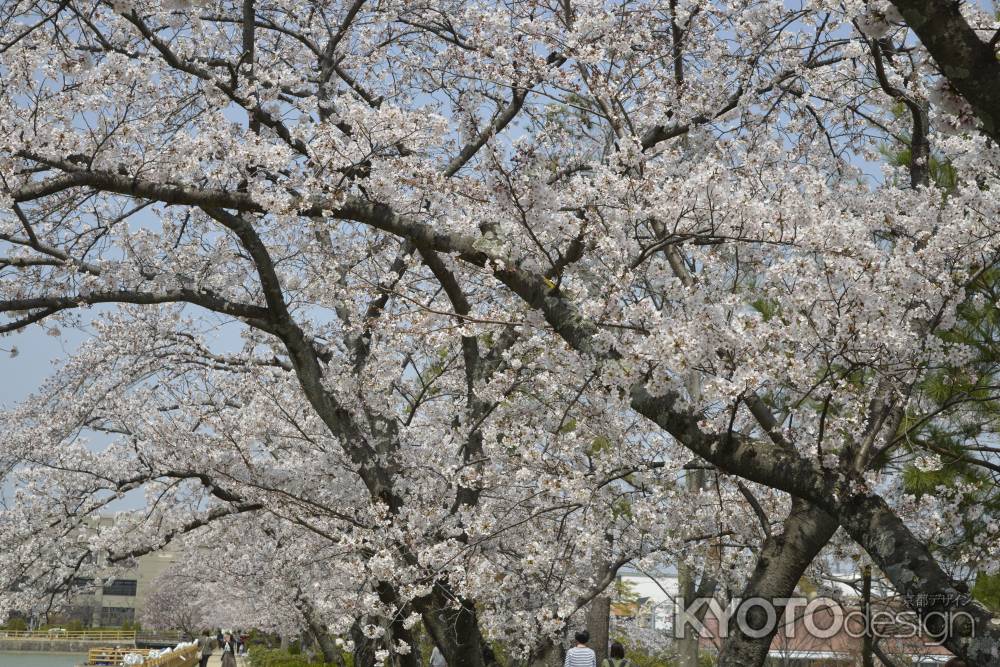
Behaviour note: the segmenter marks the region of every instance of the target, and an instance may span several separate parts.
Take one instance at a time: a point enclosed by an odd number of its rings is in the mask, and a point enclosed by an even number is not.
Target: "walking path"
[[[208,667],[221,667],[221,653],[214,653],[211,657],[208,663]],[[237,659],[237,667],[249,667],[248,663],[245,657],[239,656]]]

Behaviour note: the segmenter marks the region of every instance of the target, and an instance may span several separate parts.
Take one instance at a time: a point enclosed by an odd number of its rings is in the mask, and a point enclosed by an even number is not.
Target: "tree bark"
[[[393,667],[421,667],[419,647],[413,634],[403,623],[406,614],[401,612],[408,605],[401,605],[397,592],[393,585],[386,582],[380,582],[376,588],[380,601],[391,608],[395,607],[399,610],[388,623],[387,639],[390,646],[398,640],[403,642],[409,646],[411,650],[408,654],[402,654],[392,650],[390,654]]]
[[[325,663],[339,663],[341,657],[340,652],[333,639],[328,632],[322,629],[317,629],[313,634],[317,645],[323,657]]]
[[[699,651],[699,633],[690,630],[677,640],[677,661],[678,667],[698,667]],[[679,563],[678,568],[678,585],[679,595],[689,605],[696,597],[695,575],[691,567],[685,563]]]
[[[354,667],[375,667],[375,646],[373,641],[364,634],[363,627],[365,620],[364,618],[355,620],[351,627],[350,634],[353,644],[353,650],[352,654]]]
[[[742,599],[761,598],[770,599],[791,597],[798,582],[808,566],[827,542],[831,539],[837,528],[837,522],[823,511],[800,500],[793,498],[791,510],[784,522],[781,534],[771,534],[764,542],[753,572],[742,593]],[[783,606],[776,609],[779,621],[774,631],[756,639],[742,632],[735,618],[730,619],[728,636],[723,643],[719,657],[718,667],[759,667],[766,660],[774,635],[781,623]],[[764,622],[762,609],[754,608],[748,615],[749,623],[760,628]]]
[[[489,667],[497,664],[494,652],[479,630],[478,615],[472,601],[460,598],[449,591],[443,583],[437,583],[431,598],[429,607],[423,611],[422,618],[426,629],[434,642],[442,653],[449,667]],[[458,602],[457,608],[452,602]]]
[[[610,609],[611,600],[609,596],[599,595],[593,599],[588,610],[587,619],[587,629],[590,635],[590,641],[589,645],[595,652],[597,665],[600,666],[608,656]]]
[[[700,633],[686,632],[677,642],[677,655],[678,667],[698,667]],[[678,564],[678,592],[687,605],[697,597],[696,589],[695,571],[686,563],[682,562]],[[692,493],[698,493],[705,485],[705,469],[697,468],[685,471],[685,482],[687,490]],[[694,396],[700,396],[700,389],[696,374],[692,374],[687,381],[688,391]],[[688,276],[686,272],[682,273],[675,271],[678,275]]]
[[[299,591],[296,600],[296,605],[301,613],[308,632],[323,656],[324,661],[329,663],[336,662],[340,657],[340,652],[333,639],[329,634],[326,627],[317,617],[312,603]]]
[[[996,141],[1000,141],[1000,64],[996,56],[996,44],[984,41],[962,16],[961,3],[953,0],[892,0],[910,27],[918,36],[946,78],[971,106],[974,112],[983,124],[983,130]]]
[[[564,658],[562,647],[561,643],[552,640],[548,640],[539,647],[533,650],[527,661],[527,667],[562,667]]]
[[[938,564],[925,543],[914,536],[882,498],[876,495],[857,495],[846,498],[841,504],[832,506],[840,523],[852,538],[864,548],[877,566],[886,576],[910,608],[918,612],[933,635],[948,634],[944,646],[973,666],[992,666],[1000,664],[1000,626],[984,605],[971,598],[966,587],[954,581]],[[944,634],[946,617],[950,622]]]
[[[863,570],[863,591],[862,596],[863,608],[866,619],[871,618],[871,566],[865,566]],[[862,667],[875,667],[874,662],[874,643],[872,634],[866,631],[863,638],[862,653]]]

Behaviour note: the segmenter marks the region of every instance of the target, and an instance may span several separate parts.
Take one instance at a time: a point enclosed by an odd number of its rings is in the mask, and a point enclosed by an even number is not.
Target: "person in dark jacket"
[[[205,629],[197,641],[199,656],[199,667],[206,667],[214,649],[214,640],[211,638],[209,630]]]

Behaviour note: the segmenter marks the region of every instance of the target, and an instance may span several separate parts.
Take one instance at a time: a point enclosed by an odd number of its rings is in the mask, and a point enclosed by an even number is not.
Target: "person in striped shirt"
[[[576,633],[575,637],[577,645],[569,649],[566,654],[564,663],[564,667],[596,667],[596,656],[593,650],[587,646],[590,638],[589,633],[585,630]]]

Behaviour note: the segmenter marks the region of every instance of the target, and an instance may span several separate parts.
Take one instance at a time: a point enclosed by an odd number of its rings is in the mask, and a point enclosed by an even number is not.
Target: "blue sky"
[[[49,336],[41,326],[33,325],[14,334],[0,338],[0,409],[10,409],[38,389],[58,368],[58,362],[68,358],[88,335],[85,330],[63,329],[59,337]],[[146,505],[142,490],[136,490],[108,506],[104,513],[135,509]],[[6,494],[13,488],[11,480],[7,480],[0,491]],[[100,446],[100,438],[91,434],[96,446]],[[12,347],[17,349],[16,357],[9,354]]]
[[[84,338],[84,333],[72,330],[66,331],[59,337],[48,336],[39,326],[32,326],[0,340],[0,407],[7,410],[39,388],[44,381],[55,369],[54,362],[68,357]],[[16,347],[18,353],[16,357],[11,357],[10,350]]]

